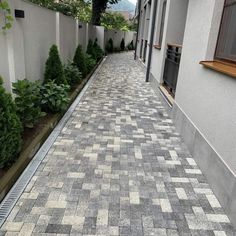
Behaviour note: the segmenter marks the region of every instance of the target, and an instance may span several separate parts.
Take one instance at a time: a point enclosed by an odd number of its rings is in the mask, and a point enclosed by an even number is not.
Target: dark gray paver
[[[98,75],[97,79],[89,89],[71,117],[21,197],[1,230],[0,235],[93,235],[148,236],[152,235],[165,236],[208,236],[230,236],[234,235],[231,224],[195,162],[190,155],[175,129],[171,119],[166,111],[161,98],[153,92],[149,84],[144,82],[145,74],[143,68],[132,59],[132,52],[109,56]]]

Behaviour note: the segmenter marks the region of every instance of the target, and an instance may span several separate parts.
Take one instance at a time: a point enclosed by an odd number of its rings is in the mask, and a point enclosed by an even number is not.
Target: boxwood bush
[[[106,48],[105,46],[106,50],[107,53],[112,53],[114,49],[113,42],[112,38],[110,38],[106,44]]]
[[[4,89],[2,84],[3,84],[2,78],[0,76],[0,168],[2,168],[10,164],[15,161],[19,152],[20,152],[22,140],[21,136],[22,130],[22,125],[18,116],[17,117],[16,109],[15,105],[10,94],[6,93],[5,89]]]
[[[39,121],[39,119],[45,115],[47,114],[41,111],[40,103],[41,99],[40,92],[40,86],[39,82],[31,82],[26,79],[24,80],[18,81],[15,83],[13,83],[13,92],[14,92],[16,96],[15,101],[17,112],[18,115],[24,127],[31,128],[33,128],[35,124]]]
[[[128,46],[128,50],[134,50],[134,46],[133,39]]]
[[[44,78],[44,83],[46,83],[51,80],[54,81],[57,85],[66,84],[66,81],[63,70],[63,66],[59,55],[58,49],[56,45],[53,45],[50,49],[49,56],[46,63],[46,66]]]
[[[87,71],[87,73],[90,73],[92,71],[96,64],[96,60],[92,58],[92,56],[88,54],[85,54],[85,59]]]
[[[75,53],[73,60],[74,63],[82,74],[83,78],[85,78],[87,74],[86,62],[85,61],[85,56],[83,52],[82,47],[83,46],[79,45],[78,46]]]
[[[120,44],[120,48],[122,52],[123,51],[125,50],[125,42],[123,37]]]
[[[94,54],[96,55],[94,59],[97,61],[98,61],[103,57],[104,53],[100,46],[98,45],[97,40],[96,38],[93,45]]]
[[[90,55],[93,59],[97,60],[96,52],[95,52],[93,40],[92,42],[91,38],[88,42],[86,54]]]

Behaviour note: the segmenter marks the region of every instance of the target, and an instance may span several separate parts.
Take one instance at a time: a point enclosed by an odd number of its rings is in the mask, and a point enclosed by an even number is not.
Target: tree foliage
[[[15,161],[20,150],[22,141],[21,135],[22,131],[22,126],[19,117],[17,116],[16,107],[14,103],[10,94],[6,93],[5,89],[3,87],[3,81],[1,77],[0,78],[0,168],[4,167],[11,163]]]
[[[59,2],[55,2],[54,0],[29,0],[34,3],[52,10],[58,11],[64,14],[65,15],[72,16],[81,21],[86,22],[90,22],[91,20],[92,11],[91,4],[91,0],[59,0]]]
[[[83,46],[79,45],[78,46],[75,53],[73,60],[73,62],[77,67],[82,74],[83,78],[85,78],[87,74],[87,70],[86,65],[85,56],[83,52],[82,47]]]
[[[122,14],[114,12],[106,12],[102,14],[101,23],[101,25],[105,27],[107,29],[115,29],[124,31],[128,31],[130,26],[129,27],[129,22],[126,20]]]
[[[46,83],[51,80],[54,81],[55,81],[55,83],[59,85],[61,84],[65,84],[67,83],[65,79],[62,62],[61,61],[59,54],[58,49],[56,45],[53,45],[50,49],[49,56],[46,63],[46,67],[44,77],[44,83]]]
[[[110,4],[114,4],[118,3],[119,0],[92,0],[92,19],[91,23],[95,25],[100,25],[101,23],[101,19],[102,15],[105,11],[108,5],[108,3]]]

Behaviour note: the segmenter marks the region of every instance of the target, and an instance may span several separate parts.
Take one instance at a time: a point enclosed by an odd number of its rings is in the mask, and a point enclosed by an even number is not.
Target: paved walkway
[[[162,104],[160,97],[153,92],[149,84],[144,83],[145,75],[143,69],[138,63],[133,61],[131,53],[123,53],[110,56],[99,73],[96,81],[89,89],[51,149],[12,212],[2,229],[0,235],[94,235],[106,236],[110,235],[131,236],[175,236],[179,235],[188,236],[217,236],[234,235],[228,218],[225,214],[198,167],[186,149],[175,129],[171,120]]]

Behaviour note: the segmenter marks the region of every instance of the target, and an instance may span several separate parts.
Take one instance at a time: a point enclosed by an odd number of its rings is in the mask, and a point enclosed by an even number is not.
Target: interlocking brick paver
[[[30,182],[4,225],[0,231],[0,235],[95,235],[106,236],[110,235],[123,236],[195,236],[199,235],[222,236],[233,236],[234,232],[230,222],[197,165],[189,153],[175,129],[172,121],[166,110],[160,95],[153,92],[151,85],[145,82],[145,72],[143,67],[132,59],[132,53],[123,53],[109,56],[99,72],[95,81],[87,91],[47,155]]]

